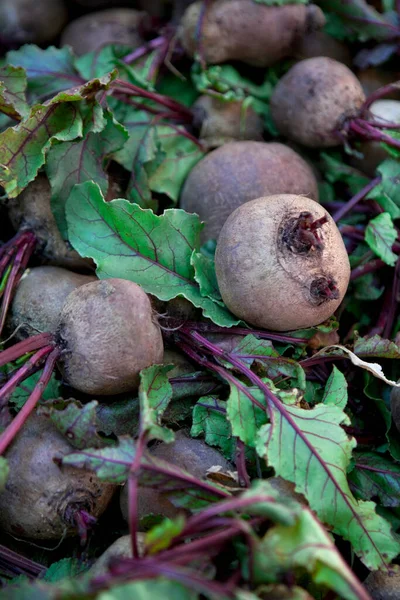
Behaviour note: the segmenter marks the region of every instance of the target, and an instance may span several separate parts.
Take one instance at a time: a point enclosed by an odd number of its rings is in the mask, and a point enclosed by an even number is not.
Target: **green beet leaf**
[[[154,439],[169,443],[173,441],[175,437],[171,430],[161,426],[162,417],[172,397],[172,387],[168,380],[167,373],[174,367],[171,365],[154,365],[142,370],[140,374],[139,400],[140,404],[140,428],[141,434],[147,434],[149,440]]]
[[[346,475],[355,441],[347,436],[341,425],[349,422],[347,417],[339,407],[328,404],[319,404],[309,410],[283,404],[277,400],[270,402],[271,423],[260,428],[256,445],[257,452],[267,460],[268,465],[275,469],[276,474],[294,483],[297,491],[305,495],[311,507],[317,514],[321,521],[331,526],[334,531],[352,543],[355,552],[370,569],[385,568],[400,550],[400,544],[394,537],[387,521],[375,513],[375,503],[357,501],[351,493]]]
[[[27,82],[25,72],[22,68],[7,65],[0,68],[0,112],[15,120],[19,120],[29,113],[29,107],[26,100],[26,94]]]
[[[349,475],[349,480],[352,488],[357,497],[364,499],[378,498],[383,506],[390,507],[396,507],[400,506],[400,465],[382,455],[375,452],[359,452],[354,455],[355,464],[354,468]]]
[[[382,41],[391,39],[392,33],[391,24],[389,19],[364,0],[350,0],[346,3],[341,0],[321,0],[320,5],[323,10],[332,13],[335,17],[335,31],[327,30],[331,34],[339,33],[342,40],[345,36],[361,41],[373,40]]]
[[[71,142],[55,143],[50,149],[48,154],[46,170],[51,185],[52,193],[51,201],[53,213],[56,219],[58,227],[65,240],[68,234],[65,212],[65,205],[74,185],[86,181],[93,181],[98,184],[105,196],[109,185],[108,177],[105,171],[106,162],[111,154],[123,146],[129,136],[123,126],[116,122],[111,113],[107,109],[101,117],[105,122],[95,128],[100,127],[100,132],[88,132],[85,137]],[[94,108],[90,113],[91,118],[94,114]]]
[[[179,600],[198,600],[199,594],[195,591],[185,586],[178,582],[162,578],[154,578],[156,579],[126,583],[114,586],[110,590],[101,592],[97,596],[97,600],[127,600],[127,598],[133,598],[136,600],[164,600],[168,599]]]
[[[3,490],[6,484],[9,472],[9,467],[7,461],[4,457],[0,457],[0,493],[2,489]]]
[[[93,400],[84,405],[80,402],[76,400],[70,400],[66,406],[59,408],[55,405],[50,407],[46,406],[48,412],[52,421],[57,428],[68,440],[72,447],[79,449],[83,449],[89,446],[98,448],[107,445],[107,441],[99,436],[97,432],[98,423],[97,414],[98,402]]]
[[[270,528],[262,539],[256,546],[254,554],[254,571],[257,583],[267,583],[281,579],[284,574],[305,569],[311,576],[314,583],[318,585],[326,586],[347,600],[366,600],[368,596],[336,548],[332,539],[323,526],[310,509],[292,500],[285,502],[291,507],[294,523],[290,525],[277,524]],[[278,492],[270,486],[270,495],[274,497],[280,502],[284,502]],[[265,487],[269,482],[263,482]]]
[[[226,415],[227,409],[226,402],[219,399],[213,396],[207,396],[199,399],[193,408],[191,434],[194,438],[203,435],[207,444],[218,447],[227,459],[232,460],[233,455],[236,445],[236,441],[232,433],[232,429]]]
[[[30,102],[42,102],[57,93],[61,91],[83,83],[82,79],[77,73],[73,64],[73,57],[71,51],[68,47],[58,48],[51,46],[45,49],[40,48],[32,44],[27,44],[15,51],[8,52],[7,57],[8,63],[17,67],[21,67],[25,70],[28,82],[28,94]]]
[[[157,216],[150,210],[145,210],[122,199],[106,203],[98,186],[91,181],[75,186],[67,202],[66,212],[70,242],[82,256],[90,257],[97,263],[97,274],[99,278],[121,277],[138,283],[146,291],[165,301],[182,295],[203,311],[204,315],[210,318],[217,324],[228,327],[240,323],[227,310],[209,298],[202,296],[201,291],[194,277],[194,270],[191,263],[192,253],[198,249],[201,225],[197,215],[186,213],[182,210],[166,210],[163,215]]]
[[[329,405],[333,405],[343,409],[346,407],[348,398],[348,392],[347,391],[348,387],[346,379],[339,369],[335,366],[333,366],[332,372],[326,383],[322,403]]]
[[[397,260],[397,255],[392,250],[392,246],[397,238],[397,232],[389,213],[381,213],[369,222],[365,231],[365,240],[370,248],[387,264],[391,266],[394,266]]]
[[[15,389],[9,401],[10,401],[16,409],[21,409],[32,392],[40,377],[40,371],[39,373],[35,373],[23,381],[23,383]],[[41,398],[44,401],[51,400],[59,397],[61,393],[60,384],[57,380],[54,373],[50,379],[49,383],[43,391]]]

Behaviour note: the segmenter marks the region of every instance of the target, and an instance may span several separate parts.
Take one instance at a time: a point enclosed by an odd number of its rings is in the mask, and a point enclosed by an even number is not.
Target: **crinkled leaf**
[[[218,447],[227,458],[231,459],[236,445],[235,437],[233,437],[231,425],[227,419],[226,410],[226,402],[212,396],[204,397],[199,399],[193,409],[191,434],[194,438],[203,435],[207,444]]]
[[[306,380],[305,373],[300,364],[295,360],[282,357],[269,340],[259,339],[250,334],[240,340],[237,346],[230,352],[241,361],[249,366],[256,363],[258,369],[261,373],[269,378],[274,379],[280,376],[286,376],[292,378],[292,387],[297,387],[302,390],[305,390],[306,384]]]
[[[311,576],[314,583],[318,585],[325,586],[334,591],[347,600],[358,600],[365,599],[365,592],[360,583],[342,558],[335,546],[333,541],[323,526],[309,508],[292,502],[295,524],[287,526],[278,524],[270,528],[260,542],[254,555],[255,559],[254,573],[258,583],[278,580],[285,574],[304,568]]]
[[[342,29],[344,33],[346,28],[353,32],[359,41],[365,41],[370,39],[379,41],[391,38],[393,34],[390,25],[390,21],[372,6],[364,0],[351,0],[344,2],[341,0],[321,0],[320,5],[323,9],[332,13],[336,17],[337,27]]]
[[[51,200],[53,213],[56,219],[59,230],[66,240],[68,232],[65,214],[65,204],[74,185],[91,180],[98,184],[104,195],[107,193],[109,183],[105,168],[106,161],[111,154],[123,146],[129,136],[123,126],[117,123],[109,111],[104,112],[105,119],[102,132],[96,133],[91,132],[81,139],[70,142],[56,143],[50,149],[47,160],[47,173],[52,189],[52,196]]]
[[[199,285],[202,296],[210,298],[217,302],[222,303],[216,276],[214,260],[206,256],[199,252],[193,252],[191,259],[191,263],[195,271],[194,277]]]
[[[90,470],[96,473],[97,477],[104,481],[117,484],[121,484],[125,482],[128,476],[130,467],[135,455],[135,442],[131,437],[125,436],[120,436],[118,446],[111,446],[99,449],[97,448],[90,448],[84,451],[74,452],[63,457],[62,462],[64,464]]]
[[[167,374],[173,367],[172,365],[154,365],[142,370],[140,374],[139,400],[140,404],[140,428],[142,434],[146,433],[150,439],[155,439],[169,443],[173,441],[175,437],[173,432],[169,429],[161,426],[161,419],[172,397],[172,388],[169,382]]]
[[[190,589],[175,581],[171,581],[163,578],[157,578],[149,580],[132,582],[114,586],[109,590],[101,592],[97,595],[97,600],[127,600],[127,598],[133,598],[136,600],[164,600],[168,599],[179,600],[196,600],[200,597],[198,593]]]
[[[389,339],[382,338],[378,335],[368,337],[357,337],[354,343],[354,351],[357,356],[364,358],[372,357],[381,358],[400,359],[400,349],[398,345]]]
[[[26,92],[27,82],[25,72],[22,68],[7,65],[0,68],[0,112],[14,119],[18,120],[29,113],[29,107],[26,101]]]
[[[66,211],[70,241],[74,247],[82,256],[91,257],[97,263],[97,274],[99,278],[119,277],[133,281],[142,286],[145,291],[154,295],[162,300],[169,300],[178,296],[183,296],[202,309],[204,314],[221,326],[230,326],[240,323],[227,310],[208,298],[204,298],[197,283],[194,279],[194,270],[191,264],[192,253],[198,249],[201,225],[197,216],[180,210],[166,210],[162,216],[156,216],[151,210],[145,210],[125,200],[115,200],[106,204],[98,186],[92,182],[87,182],[74,188],[67,202]]]
[[[256,446],[257,452],[266,458],[269,465],[274,467],[276,474],[294,483],[297,491],[305,495],[311,507],[317,514],[321,521],[331,526],[334,531],[352,543],[355,552],[370,569],[384,568],[400,550],[400,544],[392,535],[389,524],[375,513],[375,503],[357,501],[351,493],[346,476],[355,442],[354,438],[349,438],[340,425],[350,422],[344,412],[338,406],[319,404],[309,410],[283,404],[276,399],[268,405],[271,412],[271,423],[263,426],[259,431]]]
[[[0,133],[0,183],[5,189],[9,197],[15,197],[35,178],[38,171],[45,162],[45,156],[54,141],[68,141],[80,136],[82,132],[82,121],[77,107],[70,103],[56,103],[47,106],[37,105],[32,108],[27,118],[17,125]]]
[[[40,372],[38,372],[25,379],[14,391],[9,401],[18,409],[21,409],[32,392],[40,377]],[[43,401],[51,400],[60,396],[61,392],[60,384],[57,380],[54,374],[53,374],[48,384],[44,390],[41,397]]]
[[[387,264],[391,266],[394,266],[397,260],[397,255],[392,250],[392,246],[397,238],[397,232],[389,213],[381,213],[369,222],[365,230],[365,240],[371,249]]]
[[[348,387],[346,379],[339,369],[335,366],[333,366],[332,372],[327,381],[322,399],[322,403],[329,405],[334,405],[342,409],[346,407],[348,396],[347,391]]]
[[[366,499],[379,498],[380,503],[384,506],[389,507],[396,507],[400,506],[400,465],[382,455],[374,452],[359,452],[354,456],[355,462],[354,469],[350,472],[349,477],[350,484],[354,492],[359,498]]]
[[[0,492],[3,490],[6,484],[9,472],[9,467],[7,461],[4,457],[0,457]]]
[[[83,449],[89,447],[101,447],[106,444],[105,440],[100,437],[97,432],[97,412],[98,402],[93,400],[83,405],[78,400],[72,400],[61,410],[57,410],[56,406],[50,408],[50,418],[57,428],[68,440],[71,445],[78,449]]]
[[[7,61],[12,65],[25,69],[28,81],[28,86],[29,98],[31,102],[41,102],[62,90],[67,89],[82,83],[82,79],[76,72],[73,63],[73,57],[71,51],[68,47],[58,48],[51,46],[44,49],[32,44],[26,44],[17,50],[8,52],[7,57]]]

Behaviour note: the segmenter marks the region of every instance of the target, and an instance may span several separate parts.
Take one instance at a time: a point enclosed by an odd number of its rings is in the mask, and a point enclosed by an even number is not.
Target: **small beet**
[[[55,332],[61,311],[68,295],[77,287],[96,280],[95,276],[78,274],[59,267],[47,266],[40,266],[28,270],[22,278],[17,288],[12,304],[8,327],[11,332],[18,328],[17,337],[25,337],[43,332]]]
[[[296,152],[282,144],[247,141],[229,143],[211,152],[194,167],[185,182],[180,199],[180,206],[188,212],[197,213],[205,224],[201,240],[217,239],[220,231],[228,216],[237,208],[247,202],[263,196],[282,193],[302,194],[318,201],[318,185],[311,168]]]
[[[317,325],[332,315],[341,303],[349,282],[350,270],[348,257],[341,235],[332,218],[321,205],[305,197],[292,195],[277,195],[257,199],[240,207],[229,217],[221,231],[218,241],[215,258],[217,280],[223,300],[229,309],[236,315],[254,326],[279,331],[288,331]]]
[[[200,50],[206,63],[216,64],[228,61],[238,60],[253,66],[264,67],[271,65],[292,54],[293,45],[304,35],[325,25],[325,18],[321,9],[314,5],[304,5],[296,4],[281,6],[269,6],[249,0],[215,0],[207,5],[201,24],[201,48],[198,41],[199,22],[204,5],[199,0],[188,7],[181,21],[181,41],[188,54],[193,57]]]
[[[280,80],[275,88],[271,98],[271,113],[275,124],[280,133],[292,140],[308,147],[329,147],[342,144],[339,132],[345,120],[356,115],[365,100],[365,96],[361,84],[353,73],[343,64],[327,57],[316,57],[301,61],[292,67]]]
[[[163,344],[161,331],[155,319],[149,298],[137,284],[123,279],[110,279],[89,283],[76,289],[68,296],[60,315],[56,335],[61,354],[58,364],[67,383],[78,390],[90,394],[110,395],[137,390],[139,383],[139,374],[142,369],[156,363],[161,365],[163,358]]]
[[[143,41],[138,31],[139,25],[145,13],[133,9],[125,8],[106,10],[88,14],[78,18],[67,25],[62,34],[61,41],[61,46],[70,45],[77,56],[98,50],[109,44],[127,45],[132,48],[140,46]]]
[[[72,447],[47,418],[32,415],[7,451],[6,456],[10,469],[8,480],[4,491],[0,493],[0,529],[12,535],[33,540],[50,539],[59,539],[65,534],[70,536],[77,534],[77,518],[82,512],[96,518],[102,514],[107,507],[115,490],[115,486],[99,481],[93,473],[67,466],[59,466],[53,459],[74,451]]]
[[[88,262],[83,260],[62,237],[56,223],[50,204],[51,190],[48,180],[44,175],[39,175],[19,196],[8,201],[8,214],[13,227],[20,230],[27,229],[35,234],[37,241],[37,249],[44,261],[55,265],[77,270],[88,269]]]
[[[44,44],[53,41],[57,36],[67,21],[68,15],[64,0],[1,0],[0,5],[0,38],[2,42],[10,45],[31,43],[38,44]]]
[[[255,112],[251,106],[246,106],[244,101],[227,101],[205,95],[199,97],[192,107],[195,117],[196,124],[200,129],[200,140],[203,145],[208,148],[215,148],[223,145],[229,142],[245,140],[256,140],[261,141],[264,128],[262,118]]]

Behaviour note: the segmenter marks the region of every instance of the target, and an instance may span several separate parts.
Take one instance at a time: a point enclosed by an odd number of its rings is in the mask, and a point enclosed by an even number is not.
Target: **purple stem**
[[[35,371],[39,368],[40,363],[49,353],[49,345],[39,350],[24,363],[0,389],[0,406],[7,401],[8,398],[18,385]]]
[[[246,465],[245,452],[245,446],[243,442],[237,437],[236,444],[236,467],[241,485],[247,488],[251,486],[251,481],[247,471]]]
[[[391,93],[399,90],[398,86],[392,83],[386,85],[379,88],[369,95],[362,106],[360,110],[360,114],[363,115],[370,107],[375,101]]]
[[[13,551],[2,545],[0,545],[0,565],[5,567],[8,570],[15,575],[23,574],[29,577],[34,578],[46,571],[46,567],[23,556]]]
[[[229,335],[233,334],[246,336],[251,334],[260,338],[286,343],[303,344],[308,342],[308,338],[305,338],[290,336],[284,334],[280,334],[263,330],[248,329],[234,326],[229,328],[225,328],[212,324],[200,322],[193,322],[189,321],[185,325],[192,330]]]
[[[60,350],[49,345],[48,349],[49,353],[41,376],[35,387],[20,411],[7,428],[2,433],[0,436],[0,455],[4,454],[5,451],[14,438],[18,433],[36,406],[49,382],[54,369],[55,364],[60,354]]]
[[[125,64],[129,64],[135,61],[145,55],[158,48],[164,44],[166,40],[164,36],[160,36],[148,42],[148,43],[136,49],[126,56],[124,57],[123,61]]]
[[[138,490],[138,475],[143,454],[146,447],[146,435],[142,432],[139,437],[136,445],[135,456],[131,466],[128,481],[128,509],[129,527],[131,538],[132,556],[139,559],[140,555],[137,535],[138,531],[138,514],[137,510]]]
[[[335,222],[338,222],[342,217],[348,213],[362,200],[367,196],[369,192],[377,186],[381,181],[381,177],[377,177],[371,181],[348,201],[344,206],[340,208],[334,213],[333,218]]]
[[[381,259],[374,259],[365,264],[360,265],[355,268],[351,271],[350,280],[353,281],[360,277],[364,276],[365,274],[373,272],[380,269],[386,265]]]
[[[52,343],[53,342],[53,338],[52,334],[46,333],[41,333],[26,339],[1,352],[0,353],[0,367],[5,365],[10,362],[12,362],[31,352],[39,349]]]

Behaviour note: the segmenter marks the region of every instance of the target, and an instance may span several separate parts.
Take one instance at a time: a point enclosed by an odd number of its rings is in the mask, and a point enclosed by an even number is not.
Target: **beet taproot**
[[[325,18],[321,9],[314,5],[300,5],[269,6],[249,0],[215,0],[206,7],[201,25],[201,42],[199,47],[199,19],[201,18],[203,3],[199,1],[190,5],[185,12],[181,22],[180,39],[187,53],[192,57],[200,51],[207,63],[215,64],[236,60],[255,66],[264,67],[271,65],[286,57],[291,56],[293,48],[302,36],[324,26]]]
[[[202,240],[217,239],[220,231],[228,216],[237,208],[247,202],[263,196],[281,193],[301,194],[318,201],[318,185],[310,166],[292,149],[282,144],[247,141],[228,143],[215,150],[199,161],[189,174],[183,187],[180,199],[180,205],[185,211],[198,214],[205,225],[202,235]]]
[[[358,112],[365,100],[365,96],[361,84],[353,73],[343,64],[328,57],[315,57],[298,62],[280,79],[273,92],[270,105],[272,118],[279,132],[291,140],[309,147],[333,147],[342,143],[340,132],[345,120],[357,115]]]
[[[221,230],[215,254],[216,274],[221,295],[228,308],[236,315],[254,326],[279,331],[288,331],[317,325],[331,316],[341,303],[349,282],[350,270],[348,255],[339,231],[333,219],[322,206],[310,199],[301,196],[281,194],[257,199],[245,204],[232,213]]]
[[[44,44],[53,41],[67,22],[68,15],[64,0],[1,0],[0,5],[0,38],[2,42],[10,45],[31,43],[38,44]]]
[[[58,431],[48,418],[33,414],[5,453],[10,469],[5,489],[0,494],[0,529],[14,536],[33,540],[50,539],[59,539],[65,535],[77,535],[77,516],[82,511],[96,518],[102,514],[107,507],[116,488],[111,484],[101,482],[93,473],[68,466],[59,466],[53,459],[71,453],[74,449]]]

